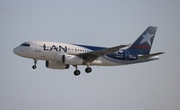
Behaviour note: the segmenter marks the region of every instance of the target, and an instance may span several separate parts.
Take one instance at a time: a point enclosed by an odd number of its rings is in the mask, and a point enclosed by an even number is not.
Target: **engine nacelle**
[[[47,68],[56,69],[69,69],[69,65],[68,64],[64,64],[58,61],[46,61],[45,64]]]
[[[65,54],[59,53],[55,55],[55,60],[57,60],[61,62],[62,62],[62,56]]]
[[[63,54],[59,53],[55,55],[55,60],[57,60],[63,63],[64,64],[75,65],[79,65],[83,64],[83,59],[82,58],[75,55]]]
[[[80,57],[73,55],[66,55],[68,54],[62,56],[62,61],[64,64],[75,65],[79,65],[83,64],[83,59]]]

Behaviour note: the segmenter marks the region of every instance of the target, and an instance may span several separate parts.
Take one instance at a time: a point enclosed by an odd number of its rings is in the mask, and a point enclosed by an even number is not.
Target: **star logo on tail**
[[[149,32],[148,32],[144,35],[142,35],[143,38],[141,42],[139,43],[141,44],[145,42],[146,42],[151,46],[152,45],[151,40],[151,38],[155,35],[153,34],[149,34]]]

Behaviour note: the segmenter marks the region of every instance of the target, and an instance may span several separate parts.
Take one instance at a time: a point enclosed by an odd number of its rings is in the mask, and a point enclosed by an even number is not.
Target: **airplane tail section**
[[[149,54],[152,46],[155,35],[157,28],[158,27],[150,26],[139,36],[139,37],[128,49],[136,50],[141,51],[145,54]]]

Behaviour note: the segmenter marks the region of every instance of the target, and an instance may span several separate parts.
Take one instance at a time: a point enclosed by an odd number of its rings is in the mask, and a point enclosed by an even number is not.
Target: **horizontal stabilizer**
[[[157,52],[159,53],[155,53],[146,55],[138,55],[138,58],[142,59],[146,58],[150,58],[150,57],[162,54],[164,54],[164,52]]]

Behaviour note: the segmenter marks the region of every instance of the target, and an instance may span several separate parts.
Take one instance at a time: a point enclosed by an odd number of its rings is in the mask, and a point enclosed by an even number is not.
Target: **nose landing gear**
[[[32,68],[35,69],[37,68],[36,63],[37,65],[37,61],[38,60],[34,59],[34,66],[33,64]]]

